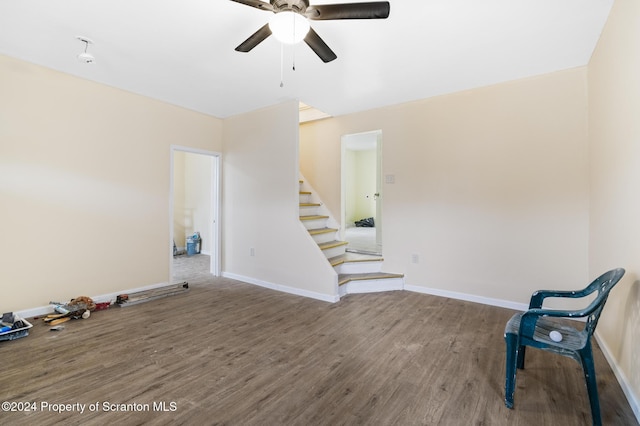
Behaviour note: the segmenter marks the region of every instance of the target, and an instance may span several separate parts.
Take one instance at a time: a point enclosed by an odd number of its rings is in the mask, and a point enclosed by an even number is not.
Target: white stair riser
[[[382,272],[382,261],[372,261],[370,262],[362,261],[360,262],[346,262],[336,266],[334,268],[338,274],[354,274],[365,273]]]
[[[335,247],[328,249],[322,250],[324,254],[328,259],[334,257],[338,256],[345,253],[345,245],[340,245],[342,246]]]
[[[336,233],[335,231],[333,232],[329,232],[318,234],[313,234],[312,237],[316,243],[320,244],[323,243],[336,240]]]
[[[309,194],[300,194],[299,197],[299,203],[307,203],[311,202],[311,195]]]
[[[313,220],[303,220],[302,222],[304,225],[306,229],[315,229],[322,228],[326,226],[327,219],[315,219]]]
[[[301,216],[310,215],[317,215],[318,213],[319,206],[300,206],[299,209],[299,213]]]
[[[379,292],[386,291],[403,290],[404,286],[404,278],[384,278],[386,279],[362,280],[354,280],[340,286],[341,287],[346,287],[344,291],[348,294],[365,293]]]

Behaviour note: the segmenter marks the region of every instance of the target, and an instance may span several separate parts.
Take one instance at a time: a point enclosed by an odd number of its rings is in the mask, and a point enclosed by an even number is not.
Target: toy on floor
[[[44,319],[45,322],[52,326],[55,326],[71,319],[86,319],[90,317],[92,311],[96,309],[96,305],[92,299],[86,296],[80,296],[65,304],[57,302],[50,302],[50,304],[54,305],[54,310],[58,313],[47,315]]]

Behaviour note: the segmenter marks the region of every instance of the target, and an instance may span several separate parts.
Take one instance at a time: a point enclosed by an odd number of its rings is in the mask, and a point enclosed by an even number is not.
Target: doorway
[[[341,234],[344,240],[348,242],[346,250],[352,252],[382,255],[382,201],[381,184],[382,130],[377,130],[356,134],[344,135],[341,140],[342,160],[341,187]]]
[[[220,179],[220,154],[213,152],[178,146],[171,146],[171,171],[172,181],[170,191],[170,274],[172,282],[183,280],[181,273],[186,266],[191,273],[220,276],[220,223],[219,219],[220,205],[219,183]]]

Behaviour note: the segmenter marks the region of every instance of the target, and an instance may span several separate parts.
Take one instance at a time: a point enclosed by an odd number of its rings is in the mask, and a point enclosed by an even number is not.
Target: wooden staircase
[[[383,258],[380,256],[345,252],[349,242],[338,240],[339,230],[336,223],[327,212],[322,203],[315,199],[313,192],[308,190],[302,190],[305,185],[304,181],[300,180],[300,219],[309,233],[338,275],[338,288],[340,297],[352,293],[362,293],[397,290],[402,290],[404,286],[404,279],[403,274],[387,273],[382,271]]]

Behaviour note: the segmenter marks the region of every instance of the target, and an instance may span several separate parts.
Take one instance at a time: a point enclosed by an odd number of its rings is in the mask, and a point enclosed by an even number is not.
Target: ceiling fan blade
[[[319,56],[322,61],[326,63],[331,61],[337,58],[336,55],[312,28],[310,28],[308,33],[304,39],[307,45]]]
[[[337,4],[331,4],[311,6],[307,9],[305,14],[309,19],[316,20],[360,19],[386,19],[389,15],[390,9],[390,5],[388,1],[381,1],[379,2],[349,3]]]
[[[250,6],[256,8],[263,10],[270,11],[274,11],[273,7],[270,3],[266,3],[262,1],[258,0],[230,0],[232,1]]]
[[[242,43],[234,49],[237,51],[242,52],[248,52],[272,34],[268,23],[267,23]]]

